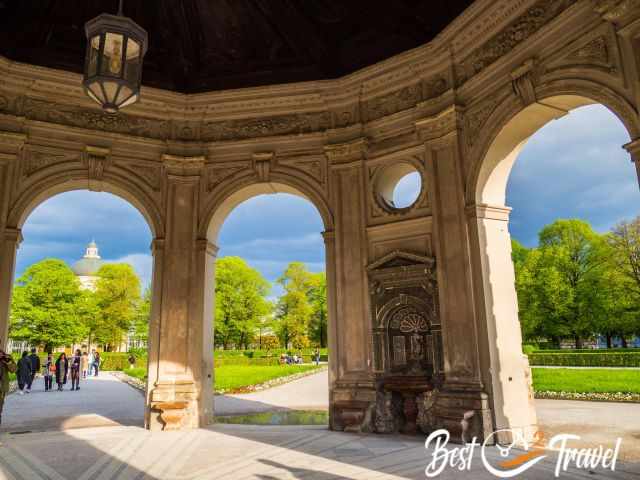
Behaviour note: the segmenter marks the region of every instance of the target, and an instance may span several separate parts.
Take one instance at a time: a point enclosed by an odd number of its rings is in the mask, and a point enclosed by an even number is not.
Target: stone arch
[[[142,189],[129,180],[118,177],[109,177],[101,180],[99,190],[90,185],[86,171],[79,172],[62,172],[58,174],[46,177],[30,186],[21,192],[13,204],[8,215],[8,226],[20,229],[32,211],[39,205],[57,194],[75,190],[82,190],[104,191],[120,197],[135,207],[141,214],[148,224],[154,238],[162,238],[164,234],[164,227],[159,207]]]
[[[531,436],[536,429],[537,421],[531,386],[531,376],[527,358],[521,350],[522,337],[519,321],[514,269],[511,257],[511,240],[508,227],[510,209],[505,206],[506,188],[512,166],[529,138],[550,121],[562,117],[577,107],[599,103],[611,110],[625,126],[632,140],[636,138],[640,130],[636,111],[622,95],[609,87],[590,80],[578,80],[574,78],[557,80],[543,84],[536,88],[535,101],[525,107],[518,96],[512,94],[489,115],[482,128],[485,133],[468,153],[471,165],[466,185],[466,199],[473,271],[474,295],[477,309],[483,383],[487,386],[493,407],[495,429],[508,427],[520,429],[526,436]]]
[[[497,107],[485,122],[487,134],[483,136],[476,149],[469,152],[472,158],[472,166],[467,184],[467,204],[504,205],[506,188],[510,172],[516,159],[530,137],[548,123],[567,114],[573,109],[592,104],[601,104],[608,108],[624,125],[632,141],[640,135],[640,125],[635,108],[620,94],[607,86],[588,80],[559,80],[539,86],[536,90],[537,101],[525,107],[517,96],[511,95],[507,101]]]
[[[200,238],[205,238],[215,245],[222,224],[232,210],[244,201],[261,194],[287,193],[299,196],[311,202],[318,211],[323,221],[325,231],[333,231],[334,221],[331,209],[323,193],[313,186],[300,180],[293,176],[272,174],[269,182],[258,182],[253,178],[243,178],[230,184],[216,194],[206,206],[202,222],[199,226],[199,232]]]

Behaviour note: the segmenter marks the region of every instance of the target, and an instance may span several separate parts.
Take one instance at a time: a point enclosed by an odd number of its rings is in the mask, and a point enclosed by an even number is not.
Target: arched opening
[[[209,256],[205,285],[205,318],[213,322],[215,405],[216,421],[228,423],[323,423],[328,423],[329,380],[326,366],[331,345],[331,323],[333,317],[326,298],[332,295],[333,281],[327,273],[324,244],[321,232],[331,228],[319,207],[301,191],[288,185],[271,183],[247,186],[228,196],[215,210],[208,228],[208,241],[217,247],[217,257]]]
[[[592,422],[602,414],[598,410],[603,404],[584,403],[579,411],[571,404],[549,404],[539,398],[560,398],[551,402],[562,402],[572,397],[567,393],[542,393],[547,388],[556,389],[544,377],[566,378],[563,390],[580,392],[591,384],[590,373],[584,370],[565,377],[563,370],[543,371],[537,349],[548,340],[565,339],[555,347],[570,347],[570,336],[576,335],[574,346],[598,347],[598,322],[604,318],[605,312],[573,301],[574,293],[564,288],[563,269],[558,267],[562,250],[571,262],[582,262],[569,249],[574,247],[594,259],[600,254],[601,266],[608,262],[603,253],[608,241],[606,235],[616,223],[636,217],[639,197],[634,166],[622,148],[635,133],[624,112],[611,110],[584,96],[564,95],[545,99],[521,110],[506,121],[492,141],[475,178],[475,213],[471,228],[477,235],[479,297],[483,300],[486,355],[483,359],[483,378],[492,395],[496,428],[521,428],[530,434],[539,427],[548,436],[573,429],[568,419],[574,418],[576,428],[607,432]],[[548,312],[542,317],[529,300],[535,296],[536,308],[541,306],[541,290],[525,290],[534,286],[531,274],[549,293],[553,290],[568,309],[562,319],[553,315],[552,303],[545,303]],[[545,258],[536,264],[536,272],[520,270],[523,258],[529,251],[534,252],[532,258]],[[584,289],[588,278],[571,276],[572,288]],[[530,324],[536,314],[542,323],[551,325],[546,331]],[[631,208],[614,208],[623,192],[630,192],[623,201]],[[591,435],[585,444],[612,440]],[[602,277],[597,280],[601,290],[609,290],[609,284]],[[581,322],[588,318],[591,325],[580,334]],[[529,248],[514,243],[512,262],[512,240],[514,236]],[[534,344],[527,347],[523,356],[522,341]],[[531,378],[529,362],[534,369]],[[592,280],[598,277],[593,269]]]
[[[111,193],[84,190],[82,186],[70,183],[56,186],[22,198],[8,215],[19,237],[13,288],[7,285],[11,294],[9,332],[6,347],[19,361],[23,352],[35,350],[35,356],[20,363],[16,378],[18,391],[5,400],[2,431],[11,431],[81,428],[89,426],[144,424],[144,400],[140,394],[120,380],[117,373],[134,365],[146,371],[146,355],[151,305],[151,284],[153,273],[153,260],[149,247],[158,223],[149,220],[154,217],[128,194],[115,187]],[[25,367],[29,367],[30,380]]]

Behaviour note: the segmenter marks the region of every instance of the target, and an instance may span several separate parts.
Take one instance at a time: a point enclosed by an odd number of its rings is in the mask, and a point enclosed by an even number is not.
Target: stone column
[[[336,350],[333,354],[334,385],[331,397],[332,425],[333,429],[364,430],[370,429],[370,414],[375,402],[375,391],[370,371],[370,328],[366,274],[367,250],[365,225],[366,213],[365,207],[364,160],[367,144],[363,138],[350,142],[330,145],[324,148],[330,165],[330,180],[331,200],[335,214],[335,241],[333,253],[328,251],[328,274],[335,277],[335,315],[332,321]]]
[[[0,348],[5,349],[7,345],[11,298],[12,298],[12,288],[15,271],[15,265],[17,249],[22,239],[21,231],[18,229],[5,228],[0,239]]]
[[[339,356],[339,343],[337,335],[338,329],[337,321],[336,298],[336,280],[335,247],[335,232],[326,230],[323,234],[325,244],[326,266],[327,298],[327,302],[328,322],[327,329],[328,350],[329,356],[328,360],[329,364],[328,380],[329,396],[331,399],[338,376]],[[330,413],[329,425],[333,429],[333,412],[330,408],[329,415]]]
[[[19,133],[0,131],[0,348],[6,348],[9,322],[10,307],[17,249],[22,239],[20,229],[7,223],[12,193],[15,186],[14,178],[17,161],[26,140],[26,135]]]
[[[205,318],[204,281],[206,250],[197,237],[200,183],[200,176],[204,163],[204,157],[178,157],[164,154],[163,159],[167,173],[165,230],[166,236],[164,240],[157,239],[154,246],[155,268],[154,281],[158,281],[159,285],[154,285],[154,299],[158,305],[152,314],[152,327],[149,340],[158,344],[150,347],[150,353],[155,357],[150,363],[150,370],[149,397],[150,414],[148,424],[151,429],[161,427],[165,430],[199,427],[207,425],[212,417],[211,359],[213,351],[211,331],[213,318]]]
[[[531,372],[528,361],[521,348],[522,341],[513,264],[511,256],[511,240],[508,228],[510,208],[485,205],[475,205],[467,208],[474,266],[474,282],[480,320],[480,340],[483,380],[491,395],[491,401],[496,430],[508,429],[517,431],[530,441],[537,430],[537,421],[531,379]],[[511,441],[510,435],[499,435],[501,441]]]
[[[437,398],[436,411],[437,423],[450,431],[453,438],[461,439],[463,417],[473,414],[467,438],[474,436],[481,438],[491,433],[493,425],[489,408],[488,397],[481,379],[477,318],[474,306],[469,235],[465,213],[465,201],[459,141],[460,112],[455,106],[435,116],[418,121],[416,125],[419,135],[425,143],[427,174],[430,181],[434,220],[434,240],[437,263],[440,307],[442,329],[445,379],[443,387]]]

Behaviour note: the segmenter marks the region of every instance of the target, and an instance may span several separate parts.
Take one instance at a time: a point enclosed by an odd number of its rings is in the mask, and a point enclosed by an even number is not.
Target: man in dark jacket
[[[36,348],[31,348],[31,354],[29,355],[29,359],[31,363],[31,375],[30,380],[27,386],[27,390],[30,391],[37,372],[41,369],[40,357],[36,353]]]

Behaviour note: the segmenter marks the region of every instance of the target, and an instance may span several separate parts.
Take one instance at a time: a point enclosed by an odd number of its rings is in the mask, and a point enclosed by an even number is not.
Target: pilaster
[[[523,354],[521,329],[518,314],[518,303],[515,285],[515,276],[511,253],[511,240],[508,228],[510,208],[483,204],[467,206],[471,244],[476,306],[479,320],[478,325],[482,379],[489,393],[496,430],[509,430],[521,432],[522,438],[533,439],[537,429],[537,422],[531,378],[531,372],[527,357]],[[497,436],[500,441],[509,442],[513,439],[503,432]]]
[[[335,304],[332,323],[336,349],[334,356],[334,386],[331,397],[332,429],[367,430],[370,419],[370,409],[376,399],[370,372],[370,335],[366,278],[367,249],[365,224],[366,210],[364,161],[368,145],[366,139],[360,138],[353,141],[325,146],[325,153],[329,162],[332,200],[335,216],[334,248],[327,260],[328,273],[335,277]]]
[[[444,383],[436,403],[436,423],[449,430],[453,438],[462,439],[461,419],[469,412],[473,412],[472,432],[466,432],[467,436],[485,437],[493,430],[487,395],[482,382],[478,343],[478,320],[473,298],[471,255],[465,209],[460,134],[462,109],[455,105],[438,114],[416,122],[417,133],[424,142],[428,175],[431,185],[434,225],[434,242],[438,268],[438,278],[444,361]]]
[[[624,149],[628,151],[631,157],[631,161],[635,165],[639,183],[640,185],[640,138],[634,140],[623,146]]]
[[[13,280],[15,272],[15,266],[17,249],[22,240],[22,235],[20,229],[8,228],[4,228],[0,237],[0,348],[4,349],[7,343]]]

